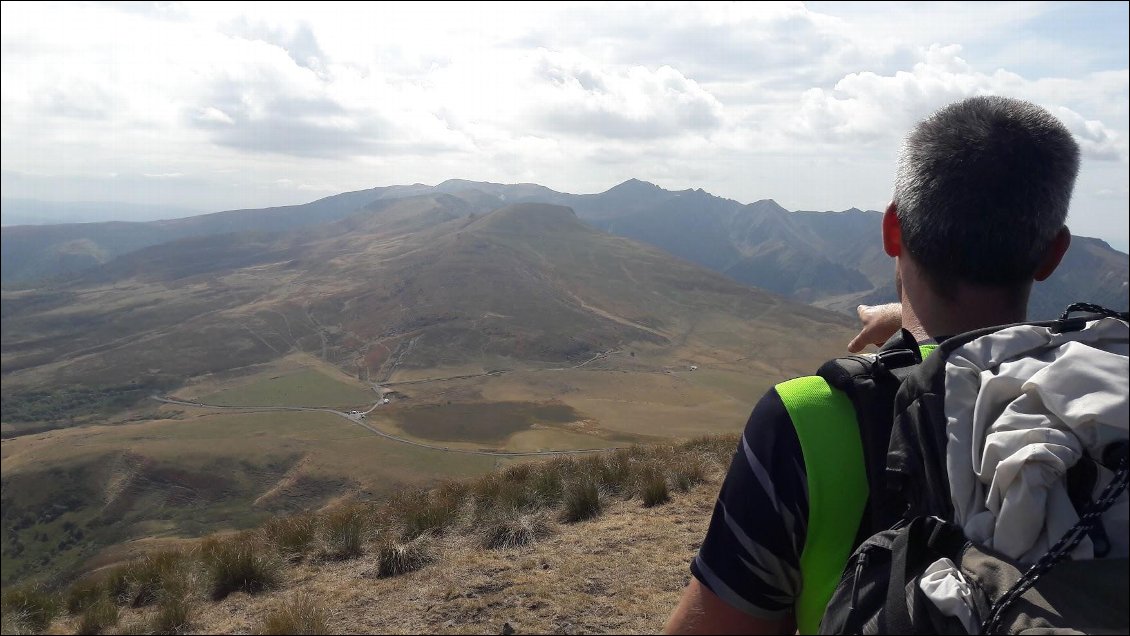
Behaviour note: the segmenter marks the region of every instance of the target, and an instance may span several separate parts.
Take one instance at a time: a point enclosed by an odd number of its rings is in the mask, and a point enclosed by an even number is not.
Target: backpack
[[[820,633],[1128,633],[1129,563],[1127,557],[1127,350],[1130,345],[1129,316],[1090,305],[1072,305],[1059,320],[993,327],[951,337],[931,351],[921,349],[907,331],[896,335],[876,355],[841,358],[824,365],[818,376],[847,397],[856,419],[866,493],[861,506],[850,555],[819,622]],[[816,505],[810,501],[810,534]],[[798,622],[804,621],[802,604],[798,603]],[[1089,315],[1071,317],[1079,309]]]

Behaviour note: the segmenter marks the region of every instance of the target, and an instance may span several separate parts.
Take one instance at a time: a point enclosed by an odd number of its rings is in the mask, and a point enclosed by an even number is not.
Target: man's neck
[[[1022,293],[1013,294],[1003,293],[1000,289],[960,285],[952,299],[945,298],[928,289],[905,290],[902,306],[903,327],[908,330],[920,341],[941,336],[949,336],[977,329],[1026,321],[1027,289]]]

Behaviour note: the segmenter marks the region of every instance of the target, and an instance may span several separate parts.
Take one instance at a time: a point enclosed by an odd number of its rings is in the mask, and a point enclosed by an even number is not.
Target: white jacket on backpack
[[[1128,437],[1130,383],[1125,323],[1108,317],[1090,322],[1083,330],[1057,334],[1047,327],[1025,325],[1008,328],[975,340],[953,351],[946,364],[947,468],[956,520],[969,538],[1026,564],[1036,561],[1080,519],[1067,493],[1064,475],[1085,453],[1098,460],[1109,443]],[[1127,556],[1130,508],[1126,494],[1102,516],[1102,522],[1111,543],[1110,557]],[[1075,559],[1093,558],[1093,548],[1088,538],[1072,553]],[[1111,479],[1112,473],[1100,466],[1095,494]]]

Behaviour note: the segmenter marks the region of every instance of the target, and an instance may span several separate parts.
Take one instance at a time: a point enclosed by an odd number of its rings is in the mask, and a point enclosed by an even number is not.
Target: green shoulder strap
[[[802,589],[795,608],[798,631],[803,634],[816,634],[825,610],[850,556],[869,493],[863,458],[862,444],[853,406],[845,394],[832,388],[820,376],[808,376],[778,384],[776,388],[794,425],[802,451],[806,469],[809,500],[809,514],[806,539],[800,562]],[[920,345],[922,359],[933,352],[937,345]]]
[[[842,392],[834,390],[819,375],[794,379],[778,384],[776,388],[793,423],[799,439],[807,474],[809,509],[806,540],[800,561],[802,590],[795,609],[798,629],[801,634],[816,634],[822,617],[850,555],[869,492],[863,462],[863,451],[852,403]]]

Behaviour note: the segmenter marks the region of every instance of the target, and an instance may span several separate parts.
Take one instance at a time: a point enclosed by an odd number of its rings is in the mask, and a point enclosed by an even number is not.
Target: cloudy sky
[[[745,202],[771,197],[789,209],[881,208],[889,196],[899,138],[912,123],[950,101],[974,94],[1001,94],[1028,99],[1049,108],[1073,131],[1085,154],[1070,221],[1075,233],[1102,237],[1124,251],[1128,242],[1128,50],[1128,3],[945,3],[494,4],[274,3],[259,4],[101,3],[3,3],[2,8],[2,100],[0,156],[4,197],[160,204],[207,211],[303,202],[350,189],[461,178],[502,182],[534,182],[567,192],[599,192],[633,176],[672,189],[693,187]]]

